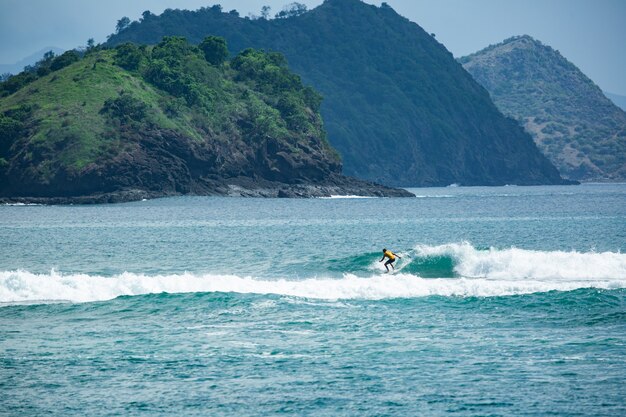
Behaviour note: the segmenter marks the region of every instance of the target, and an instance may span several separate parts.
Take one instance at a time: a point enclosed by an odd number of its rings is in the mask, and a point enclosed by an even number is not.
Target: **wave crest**
[[[517,279],[557,280],[562,279],[571,280],[626,279],[626,254],[610,252],[544,251],[520,249],[519,248],[479,250],[468,243],[455,243],[436,246],[419,245],[408,254],[407,265],[410,269],[412,264],[421,260],[447,259],[451,261],[455,275],[468,278],[483,278],[508,280]]]
[[[106,301],[117,297],[160,293],[223,292],[269,294],[330,300],[349,299],[365,299],[370,300],[434,296],[487,297],[517,295],[551,291],[570,291],[583,288],[614,289],[626,288],[626,279],[544,279],[442,278],[430,279],[400,272],[393,275],[378,275],[366,278],[346,273],[342,279],[316,278],[301,280],[266,280],[230,275],[201,275],[187,274],[149,276],[129,273],[108,277],[79,274],[64,275],[53,272],[49,274],[35,274],[25,271],[0,271],[0,302],[7,304],[68,301],[77,302]]]
[[[552,291],[568,291],[584,288],[613,289],[626,288],[626,254],[610,252],[599,253],[593,252],[538,251],[513,248],[480,250],[467,243],[456,243],[437,246],[420,245],[404,253],[397,266],[398,271],[392,275],[381,274],[381,266],[375,253],[364,254],[336,262],[334,270],[344,267],[343,279],[321,278],[299,279],[263,279],[233,275],[195,274],[190,273],[150,276],[141,274],[125,273],[109,277],[83,274],[63,274],[52,271],[48,274],[36,274],[21,270],[0,272],[0,303],[26,303],[50,301],[84,302],[109,300],[117,297],[159,293],[222,292],[270,294],[332,300],[343,299],[376,299],[432,296],[503,296]]]

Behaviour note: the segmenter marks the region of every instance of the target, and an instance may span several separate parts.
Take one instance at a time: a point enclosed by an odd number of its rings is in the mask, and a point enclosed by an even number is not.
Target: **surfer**
[[[388,259],[384,264],[387,271],[388,273],[389,271],[388,265],[391,265],[392,269],[395,270],[395,268],[393,265],[394,261],[395,263],[396,257],[401,258],[402,257],[385,248],[381,251],[383,251],[383,256],[381,260],[378,262],[382,262],[385,258],[389,258]]]

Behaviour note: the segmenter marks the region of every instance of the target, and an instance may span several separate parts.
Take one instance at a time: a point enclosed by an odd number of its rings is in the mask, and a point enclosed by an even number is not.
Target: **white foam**
[[[626,280],[626,254],[614,252],[543,251],[519,249],[520,248],[478,250],[468,243],[457,243],[437,246],[420,245],[415,248],[415,255],[420,257],[439,256],[448,256],[454,259],[456,274],[468,278],[479,278],[509,280],[532,279],[545,281],[578,280],[588,281],[601,280]]]
[[[364,199],[377,198],[379,197],[370,196],[350,195],[332,195],[328,197],[320,197],[320,199]]]
[[[198,275],[188,274],[147,276],[139,274],[126,273],[111,277],[95,276],[79,274],[65,275],[56,273],[36,274],[24,271],[0,271],[0,301],[5,304],[60,301],[83,302],[111,300],[116,297],[158,293],[223,292],[270,294],[327,300],[350,299],[366,299],[373,300],[391,298],[421,297],[434,295],[447,296],[472,296],[489,297],[552,291],[569,291],[581,288],[617,289],[626,287],[626,279],[582,280],[565,279],[557,280],[534,280],[470,278],[443,279],[424,279],[408,274],[381,275],[365,278],[347,274],[341,279],[320,278],[300,280],[267,280],[225,275]]]
[[[402,253],[403,258],[398,266],[401,270],[392,275],[382,274],[381,265],[375,259],[369,269],[369,278],[347,274],[341,279],[322,278],[300,279],[262,279],[232,275],[198,274],[185,273],[181,274],[148,276],[143,274],[125,273],[110,277],[82,274],[61,274],[53,271],[46,274],[36,274],[26,271],[0,271],[0,303],[28,303],[61,301],[82,302],[110,300],[116,297],[158,293],[223,292],[270,294],[327,300],[350,299],[374,299],[434,296],[502,296],[551,291],[569,291],[582,288],[617,289],[626,287],[626,254],[611,252],[541,251],[514,248],[479,250],[467,242],[436,246],[420,245],[408,253]],[[430,257],[443,256],[452,258],[458,278],[425,279],[401,271],[415,257]]]
[[[35,203],[24,203],[19,202],[15,203],[6,203],[2,205],[9,206],[39,206],[43,204]]]

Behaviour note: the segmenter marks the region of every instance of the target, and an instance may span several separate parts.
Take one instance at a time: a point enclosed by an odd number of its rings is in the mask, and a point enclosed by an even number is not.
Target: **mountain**
[[[10,73],[11,74],[16,74],[21,72],[26,66],[35,64],[38,61],[42,59],[45,53],[52,51],[56,55],[62,54],[65,50],[55,47],[51,46],[42,49],[26,57],[15,63],[11,64],[0,64],[0,74]]]
[[[536,143],[557,167],[565,178],[583,181],[626,181],[626,113],[607,98],[598,87],[575,66],[554,49],[528,36],[517,36],[458,60],[490,93],[495,103],[503,113],[518,120],[533,136]]]
[[[604,93],[607,98],[608,98],[615,104],[623,110],[626,111],[626,96],[619,95],[611,93],[605,92]]]
[[[178,37],[166,37],[154,47],[125,45],[109,50],[90,49],[82,59],[75,50],[41,62],[34,72],[15,76],[0,85],[0,194],[3,200],[53,203],[125,201],[149,197],[186,194],[304,197],[343,194],[390,196],[410,196],[405,190],[395,190],[342,176],[339,155],[327,142],[319,110],[321,98],[312,88],[304,86],[298,76],[290,72],[282,55],[246,49],[230,61],[224,61],[228,54],[223,38],[208,38],[199,48]]]
[[[563,182],[554,166],[539,152],[529,135],[514,121],[503,116],[492,102],[487,92],[472,78],[443,46],[416,24],[399,15],[384,2],[380,8],[356,0],[326,0],[322,5],[308,12],[273,20],[241,18],[236,11],[224,13],[219,5],[194,11],[168,9],[160,16],[145,12],[141,21],[133,22],[118,33],[110,36],[108,46],[126,43],[155,44],[165,35],[180,35],[196,43],[208,34],[224,37],[235,53],[248,47],[279,51],[287,57],[290,67],[324,96],[321,111],[330,142],[342,155],[345,174],[398,186],[437,186],[455,183],[466,185],[551,184]]]

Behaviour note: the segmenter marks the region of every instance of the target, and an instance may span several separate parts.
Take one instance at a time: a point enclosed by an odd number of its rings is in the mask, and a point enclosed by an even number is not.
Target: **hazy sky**
[[[527,34],[558,50],[605,91],[626,95],[626,0],[386,0],[398,13],[417,23],[430,33],[435,33],[437,38],[457,57],[471,53],[514,35]],[[42,48],[52,46],[68,49],[84,44],[91,36],[98,42],[105,41],[107,35],[114,31],[117,20],[124,15],[136,21],[145,9],[159,15],[165,8],[195,9],[220,3],[225,10],[237,9],[243,17],[251,12],[257,14],[263,5],[272,6],[272,16],[292,0],[207,0],[0,0],[0,63],[12,64]],[[299,0],[310,8],[320,5],[323,0]],[[367,0],[367,3],[380,5],[380,1]]]

